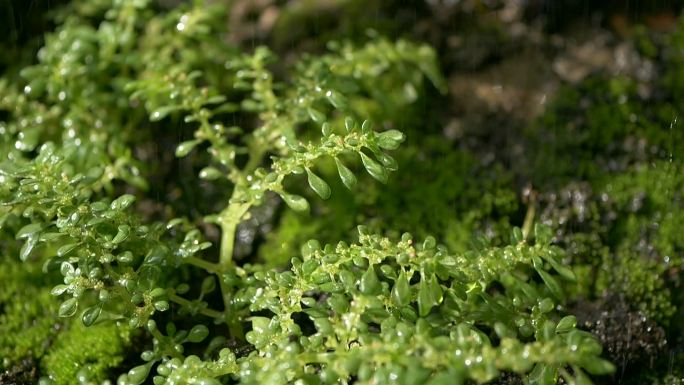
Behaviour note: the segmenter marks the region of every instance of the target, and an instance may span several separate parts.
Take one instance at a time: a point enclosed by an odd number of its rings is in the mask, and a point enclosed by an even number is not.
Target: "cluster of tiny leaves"
[[[398,238],[403,231],[409,231],[417,237],[432,235],[440,240],[452,251],[464,251],[469,249],[473,235],[487,234],[494,244],[503,244],[507,239],[510,232],[510,219],[518,210],[517,198],[513,188],[510,174],[497,165],[483,167],[478,164],[478,160],[467,151],[454,150],[449,142],[426,135],[416,144],[416,136],[420,136],[421,127],[406,134],[411,143],[403,144],[396,154],[397,161],[401,166],[401,171],[391,178],[386,185],[373,184],[364,188],[364,194],[339,194],[333,197],[322,207],[313,207],[327,214],[313,221],[294,213],[283,213],[277,226],[265,236],[266,242],[260,246],[259,257],[267,263],[278,265],[286,264],[302,243],[314,237],[323,243],[333,242],[355,236],[354,227],[358,224],[366,225],[371,231]],[[337,171],[332,167],[321,168],[323,177],[331,177]],[[420,189],[406,188],[410,186],[421,186]]]
[[[44,270],[60,270],[65,282],[53,288],[52,294],[70,296],[61,305],[58,312],[60,316],[71,316],[77,312],[80,303],[95,302],[82,313],[83,324],[90,325],[99,319],[119,319],[126,316],[133,327],[142,324],[155,310],[167,310],[169,305],[164,299],[165,291],[156,286],[163,275],[162,270],[167,264],[178,266],[183,260],[209,245],[200,241],[196,230],[187,232],[185,239],[176,243],[171,237],[163,241],[161,237],[166,229],[159,224],[141,225],[129,209],[135,199],[132,195],[123,195],[112,201],[102,200],[90,201],[92,185],[98,177],[69,174],[69,163],[56,154],[53,144],[42,145],[37,157],[30,163],[3,167],[2,174],[5,178],[5,187],[12,200],[4,203],[23,216],[34,220],[16,231],[15,238],[24,241],[19,254],[20,258],[27,259],[35,252],[48,257]]]
[[[231,311],[251,321],[251,330],[245,334],[247,344],[242,355],[224,349],[216,361],[206,362],[195,356],[162,359],[154,384],[194,383],[187,379],[200,377],[204,383],[220,383],[210,378],[224,378],[227,374],[244,384],[274,384],[291,383],[324,384],[347,383],[374,384],[459,384],[471,379],[482,383],[494,378],[503,370],[526,374],[530,384],[555,384],[560,375],[571,384],[590,384],[584,370],[592,374],[603,374],[612,371],[612,365],[599,358],[601,346],[593,336],[575,328],[576,320],[574,316],[559,317],[555,308],[564,296],[558,279],[574,279],[574,274],[560,262],[562,251],[548,244],[550,233],[544,226],[536,229],[537,242],[532,246],[523,240],[519,229],[513,233],[514,244],[501,248],[488,248],[460,255],[451,255],[431,237],[416,245],[408,233],[398,243],[370,233],[360,227],[359,243],[321,246],[317,241],[309,241],[302,249],[302,258],[293,258],[291,270],[278,272],[258,266],[246,266],[226,274],[224,280],[237,289]],[[493,290],[494,283],[499,283],[503,289]],[[534,283],[537,276],[542,283]]]

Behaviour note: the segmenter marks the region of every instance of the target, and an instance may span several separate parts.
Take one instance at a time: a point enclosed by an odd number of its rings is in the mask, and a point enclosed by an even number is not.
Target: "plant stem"
[[[522,228],[523,240],[527,240],[533,226],[536,209],[536,202],[532,200],[529,204],[524,220]]]
[[[243,215],[247,212],[251,205],[250,203],[231,203],[222,211],[219,217],[219,223],[222,231],[220,251],[220,258],[215,272],[218,276],[219,281],[224,304],[224,318],[228,325],[231,334],[235,339],[243,339],[243,332],[240,320],[236,317],[229,317],[227,313],[229,312],[232,299],[232,294],[231,289],[224,281],[222,274],[228,271],[233,263],[232,257],[233,255],[236,232],[237,227]],[[234,191],[233,196],[237,195]]]
[[[225,315],[223,313],[212,309],[204,308],[199,310],[199,313],[212,318],[221,318]],[[182,306],[188,306],[192,304],[191,301],[188,300],[175,294],[171,294],[169,297],[170,300]]]
[[[260,164],[263,158],[265,151],[264,147],[259,143],[251,143],[249,146],[249,150],[251,154],[248,161],[243,170],[244,175],[251,174]]]
[[[220,271],[225,272],[232,264],[232,259],[234,248],[235,238],[237,226],[243,216],[248,210],[251,205],[248,203],[241,203],[239,204],[229,204],[229,206],[221,212],[219,221],[222,232],[220,253],[219,268]]]
[[[217,273],[219,269],[219,266],[215,263],[209,262],[196,257],[187,257],[186,262],[190,264],[201,268],[211,273]]]

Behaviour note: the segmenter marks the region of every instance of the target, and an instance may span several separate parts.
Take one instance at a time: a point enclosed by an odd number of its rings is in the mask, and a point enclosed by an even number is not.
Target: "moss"
[[[587,79],[577,86],[566,85],[559,92],[555,100],[546,112],[526,133],[532,145],[531,168],[526,171],[536,185],[561,184],[571,179],[596,179],[607,173],[626,171],[636,162],[646,162],[657,159],[666,160],[673,154],[680,154],[684,149],[684,134],[676,121],[677,115],[676,104],[639,94],[637,81],[628,77],[610,77],[598,75]]]
[[[79,322],[74,322],[69,329],[59,335],[50,351],[43,359],[41,365],[43,372],[51,378],[56,385],[76,383],[77,377],[80,383],[99,383],[111,377],[110,372],[122,363],[126,355],[130,339],[130,330],[126,327],[121,327],[110,323],[97,325],[90,327],[85,327]]]
[[[0,358],[0,369],[8,369],[24,359],[41,357],[49,346],[51,341],[58,332],[61,323],[54,318],[58,303],[54,297],[50,295],[48,287],[45,283],[46,277],[38,265],[27,263],[22,263],[7,258],[0,263],[0,280],[3,288],[0,292]]]
[[[626,383],[678,383],[678,372],[671,370],[682,360],[676,346],[681,345],[681,325],[684,304],[681,287],[684,268],[684,239],[680,236],[684,222],[684,181],[680,154],[684,153],[684,135],[678,115],[684,105],[683,59],[684,42],[681,23],[672,34],[639,33],[636,44],[642,55],[649,58],[658,70],[648,82],[629,74],[618,76],[597,73],[576,85],[564,84],[542,117],[525,132],[525,139],[529,145],[528,157],[515,172],[533,183],[540,192],[539,201],[542,221],[554,227],[556,243],[568,251],[566,262],[571,263],[578,277],[577,283],[566,286],[573,301],[582,303],[586,298],[594,302],[599,315],[587,325],[600,337],[614,362],[624,367],[617,370]],[[625,335],[625,325],[630,329],[629,339]],[[577,314],[592,314],[585,308]]]

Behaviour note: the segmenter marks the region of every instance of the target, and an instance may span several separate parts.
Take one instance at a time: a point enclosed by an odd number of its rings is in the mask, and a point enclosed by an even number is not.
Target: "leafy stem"
[[[219,319],[224,317],[223,313],[212,309],[202,308],[198,312],[203,315],[213,318]],[[182,306],[193,306],[191,301],[179,296],[176,294],[170,294],[169,299],[173,302],[178,304]]]
[[[219,268],[219,272],[226,272],[231,266],[233,262],[232,257],[233,253],[237,226],[245,214],[251,206],[251,203],[231,203],[223,210],[219,216],[219,222],[222,232],[220,251]]]

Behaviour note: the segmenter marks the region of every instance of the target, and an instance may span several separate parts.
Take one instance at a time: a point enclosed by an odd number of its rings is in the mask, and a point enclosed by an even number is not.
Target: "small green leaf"
[[[538,303],[539,309],[542,313],[547,313],[553,310],[554,306],[554,305],[553,301],[549,298],[545,298]]]
[[[97,319],[100,316],[102,308],[99,306],[91,306],[85,310],[82,316],[82,321],[85,326],[91,326]]]
[[[201,141],[202,140],[194,139],[196,140],[191,140],[180,143],[177,147],[175,153],[176,157],[184,157],[188,155]]]
[[[163,301],[157,301],[153,303],[154,308],[159,311],[165,311],[169,309],[169,304],[167,301],[161,300]]]
[[[321,249],[321,246],[319,241],[315,239],[309,239],[301,248],[301,253],[304,258],[309,258],[313,256],[315,252]]]
[[[432,236],[427,236],[424,241],[422,245],[422,249],[425,250],[430,250],[435,248],[437,244],[437,243],[436,239]]]
[[[325,122],[326,118],[325,114],[324,114],[319,111],[315,109],[310,107],[309,109],[308,107],[308,113],[312,121],[316,123],[321,124]]]
[[[309,186],[323,199],[326,200],[330,198],[331,194],[331,190],[328,184],[321,178],[315,174],[308,168],[306,168],[308,179]]]
[[[271,322],[271,319],[266,317],[261,317],[255,316],[257,317],[251,317],[250,319],[252,322],[252,330],[260,334],[266,333],[270,334],[270,328],[269,326]]]
[[[124,194],[113,201],[110,206],[112,210],[123,210],[130,206],[135,200],[134,196],[130,194]]]
[[[319,262],[315,259],[309,259],[302,264],[302,272],[305,276],[309,277],[316,269],[319,265]]]
[[[33,223],[22,227],[15,235],[15,239],[18,239],[29,238],[33,236],[37,233],[41,231],[42,227],[42,224],[38,223]]]
[[[580,364],[589,374],[596,375],[601,375],[613,373],[615,370],[615,366],[607,360],[602,359],[598,357],[592,357],[589,359],[585,359],[580,362]]]
[[[344,121],[346,131],[349,133],[354,129],[356,124],[354,120],[350,117],[346,117]]]
[[[333,311],[338,314],[343,314],[347,312],[349,307],[349,303],[345,296],[337,294],[333,294],[327,301]]]
[[[62,294],[67,290],[69,286],[64,284],[58,284],[60,285],[56,285],[51,291],[51,295],[56,296],[58,296]]]
[[[150,121],[154,122],[162,120],[172,112],[179,109],[179,106],[163,106],[151,112],[149,116]]]
[[[549,227],[539,223],[535,223],[534,230],[535,237],[535,241],[537,244],[541,244],[545,245],[550,243],[552,239],[553,235],[551,230]]]
[[[341,282],[348,290],[352,290],[353,287],[356,283],[356,279],[354,275],[351,271],[347,270],[343,270],[339,272],[339,277]]]
[[[133,368],[129,370],[128,375],[127,373],[128,380],[127,384],[136,385],[142,384],[148,376],[151,365],[149,364],[145,364]]]
[[[367,270],[362,276],[359,285],[359,289],[362,293],[370,295],[377,294],[379,293],[381,286],[380,282],[375,272],[373,265],[370,265]]]
[[[72,251],[78,246],[78,243],[69,243],[71,244],[66,244],[58,248],[57,252],[57,256],[59,257],[63,257],[67,255]]]
[[[77,298],[70,298],[63,302],[60,306],[58,312],[59,317],[68,317],[72,316],[76,313],[78,306]]]
[[[207,327],[204,325],[199,324],[193,327],[190,331],[187,337],[187,341],[194,343],[198,343],[202,341],[209,335],[209,331]]]
[[[288,206],[293,210],[301,212],[305,212],[309,210],[309,205],[308,201],[304,198],[298,195],[285,193],[280,193],[280,195]]]
[[[316,328],[319,332],[325,335],[330,335],[334,333],[334,330],[332,324],[328,319],[329,318],[322,317],[320,318],[314,318],[313,321]]]
[[[65,261],[61,263],[60,268],[60,272],[64,277],[74,274],[75,270],[74,266],[70,263]]]
[[[35,248],[39,238],[36,236],[30,236],[27,241],[23,244],[20,250],[20,258],[22,261],[26,261],[34,248]]]
[[[577,321],[576,317],[572,315],[568,315],[568,316],[562,318],[558,323],[556,327],[556,332],[559,333],[563,333],[568,332],[573,329],[576,325]]]
[[[375,179],[383,183],[387,183],[388,178],[388,174],[386,169],[378,163],[366,155],[362,152],[360,152],[362,162],[365,168],[370,175]]]
[[[370,133],[372,130],[372,122],[369,120],[364,120],[362,123],[362,132],[365,133]]]
[[[433,305],[436,306],[442,302],[443,298],[443,290],[436,277],[435,278],[434,274],[428,282],[428,285],[431,298]]]
[[[515,338],[517,334],[513,331],[505,324],[501,322],[496,322],[494,325],[494,330],[498,337],[501,338]]]
[[[398,169],[398,165],[395,159],[389,155],[383,153],[378,156],[378,159],[380,162],[387,170],[392,171],[397,171]]]
[[[409,304],[411,300],[410,292],[410,288],[407,277],[406,278],[406,273],[402,271],[397,278],[391,292],[392,299],[396,305],[401,307]]]
[[[393,150],[399,147],[399,145],[403,142],[405,138],[404,134],[397,130],[389,130],[376,134],[377,143],[379,147],[389,150]]]
[[[333,107],[340,109],[344,108],[346,105],[346,99],[338,92],[334,90],[330,90],[325,93],[326,97]]]
[[[351,190],[356,185],[357,181],[355,176],[352,171],[348,168],[336,157],[335,160],[339,175],[343,183],[347,188]]]
[[[512,244],[516,244],[521,243],[524,239],[522,231],[519,227],[517,227],[517,226],[513,228],[511,238],[511,242]]]
[[[92,211],[96,212],[100,212],[105,210],[110,207],[105,202],[99,201],[97,202],[95,202],[90,205]]]
[[[323,136],[326,137],[330,136],[332,133],[332,129],[331,125],[327,122],[325,122],[322,124],[321,131]]]
[[[201,287],[201,292],[204,294],[209,293],[214,291],[216,286],[216,282],[213,275],[212,275],[205,277],[203,281]]]
[[[205,167],[200,171],[199,175],[200,179],[207,180],[215,180],[219,178],[224,175],[222,172],[217,169],[213,167]]]
[[[114,238],[110,241],[114,244],[118,244],[121,243],[127,239],[130,234],[130,226],[128,225],[121,225],[118,227],[118,231]]]
[[[556,260],[553,256],[547,259],[547,260],[555,271],[562,277],[572,282],[576,282],[576,276],[573,270],[569,267],[564,265],[560,262]]]
[[[537,271],[541,277],[547,287],[551,293],[556,299],[561,300],[565,297],[561,286],[554,276],[549,274],[545,271],[537,268]]]
[[[551,366],[546,364],[539,363],[535,365],[535,366],[532,372],[528,376],[528,380],[531,385],[556,385],[555,374],[555,370]]]
[[[421,280],[419,287],[417,302],[418,302],[419,314],[422,318],[428,315],[433,306],[432,296],[429,289],[427,284],[426,284],[425,280]]]

